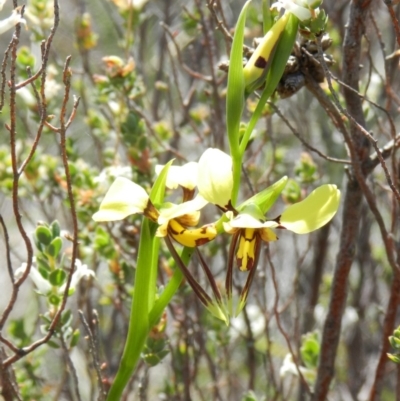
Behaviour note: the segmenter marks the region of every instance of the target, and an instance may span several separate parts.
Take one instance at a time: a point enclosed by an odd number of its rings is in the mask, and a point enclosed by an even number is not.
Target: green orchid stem
[[[119,400],[138,363],[149,332],[158,322],[167,306],[182,283],[183,277],[180,269],[176,268],[173,275],[158,299],[154,302],[154,290],[155,286],[154,277],[156,278],[158,258],[159,239],[153,235],[150,222],[145,218],[143,223],[136,270],[135,283],[135,287],[130,318],[130,323],[126,342],[119,369],[113,383],[108,395],[107,401]],[[184,248],[181,255],[182,260],[188,263],[193,253],[193,249],[189,248]],[[150,307],[150,312],[146,313]]]
[[[164,310],[171,300],[182,283],[184,276],[180,269],[176,267],[173,275],[162,293],[159,298],[155,301],[154,305],[149,314],[149,319],[150,327],[154,326],[160,318]],[[185,264],[188,264],[193,253],[194,248],[185,247],[182,251],[180,257]]]
[[[121,399],[122,394],[133,373],[138,362],[150,328],[149,323],[149,296],[155,290],[151,287],[154,282],[154,273],[148,270],[157,270],[159,239],[151,235],[151,222],[144,217],[143,221],[138,253],[137,264],[135,278],[135,286],[132,303],[128,333],[123,353],[118,371],[107,397],[107,401],[113,401]]]
[[[234,206],[236,206],[240,187],[241,177],[241,171],[243,154],[241,154],[236,156],[236,157],[232,155],[232,159],[233,181],[233,185],[231,199],[233,207]]]

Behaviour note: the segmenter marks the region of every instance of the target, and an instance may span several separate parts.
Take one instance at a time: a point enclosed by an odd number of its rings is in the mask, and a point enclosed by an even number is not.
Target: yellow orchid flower
[[[227,233],[233,234],[229,255],[228,268],[226,283],[227,302],[231,302],[232,290],[232,278],[233,260],[236,254],[236,263],[241,271],[249,271],[249,275],[241,295],[236,314],[240,313],[246,301],[249,289],[254,276],[261,247],[261,241],[268,242],[278,240],[277,236],[272,229],[274,228],[290,230],[298,234],[305,234],[316,230],[329,222],[338,210],[340,198],[340,192],[335,185],[326,184],[316,189],[304,200],[289,207],[279,216],[272,220],[266,220],[258,206],[254,204],[247,204],[238,215],[234,216],[234,212],[226,212],[229,222],[223,223],[224,229]]]

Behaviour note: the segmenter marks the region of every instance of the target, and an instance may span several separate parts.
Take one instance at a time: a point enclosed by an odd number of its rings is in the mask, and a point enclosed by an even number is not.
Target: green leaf
[[[70,344],[70,346],[71,348],[77,345],[80,338],[80,331],[79,329],[75,329],[71,337]]]
[[[59,223],[56,219],[55,221],[52,222],[50,226],[53,236],[53,238],[59,237],[61,231]]]
[[[52,240],[52,242],[48,245],[47,249],[47,253],[54,258],[56,258],[58,255],[61,249],[62,245],[62,239],[59,237],[57,237]]]
[[[264,35],[270,30],[273,24],[273,18],[270,7],[270,1],[268,0],[263,0],[262,4],[263,18],[263,31]]]
[[[158,252],[155,252],[159,243],[159,239],[151,235],[150,226],[150,221],[145,218],[143,220],[138,253],[135,280],[135,288],[133,296],[128,333],[123,353],[118,371],[107,397],[108,401],[120,400],[125,387],[129,381],[138,362],[146,340],[149,330],[149,293],[152,289],[154,275],[153,271],[157,269],[158,259]],[[164,173],[162,172],[159,177]]]
[[[53,238],[52,233],[48,227],[44,226],[38,226],[35,231],[35,235],[38,241],[39,242],[44,245],[49,245],[51,242]]]
[[[306,333],[302,338],[302,344],[300,349],[301,357],[306,367],[311,368],[315,368],[317,367],[320,351],[320,346],[317,332]]]
[[[150,199],[153,203],[155,205],[159,205],[163,203],[164,199],[166,182],[169,169],[169,168],[172,164],[174,160],[174,159],[168,162],[163,168],[157,178],[154,184],[150,193]]]
[[[41,275],[44,279],[48,280],[49,276],[49,269],[44,268],[43,266],[39,265],[38,268],[38,270]]]
[[[239,143],[239,134],[240,122],[245,102],[244,93],[245,85],[243,71],[243,48],[245,25],[247,9],[251,1],[247,1],[243,7],[238,19],[234,34],[230,56],[229,65],[227,85],[226,106],[226,121],[229,143],[232,157],[236,157],[238,155]]]
[[[57,343],[51,340],[46,343],[46,344],[52,348],[57,349],[61,348],[60,347]]]
[[[340,192],[335,185],[328,184],[320,187],[313,191],[307,198],[300,202],[288,207],[282,214],[280,218],[280,224],[287,229],[298,234],[305,234],[313,231],[325,225],[331,220],[338,210],[340,199]]]
[[[238,207],[238,211],[242,211],[246,206],[250,204],[254,204],[258,206],[263,214],[267,212],[276,201],[279,196],[287,184],[288,178],[289,177],[285,176],[278,181],[274,183],[274,184],[255,195],[244,202]]]
[[[392,354],[387,353],[388,358],[394,362],[394,363],[399,364],[400,364],[400,356]]]
[[[49,276],[49,282],[54,286],[60,287],[65,281],[67,276],[64,270],[60,269],[55,269],[57,270],[52,271]]]
[[[72,319],[72,314],[71,310],[68,309],[62,313],[61,320],[61,324],[62,326],[69,325],[71,323]]]

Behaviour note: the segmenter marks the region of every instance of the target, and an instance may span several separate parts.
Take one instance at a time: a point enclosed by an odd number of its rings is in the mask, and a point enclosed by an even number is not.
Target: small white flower
[[[282,365],[280,369],[280,377],[284,377],[288,374],[291,374],[295,376],[298,376],[298,371],[299,370],[308,383],[313,383],[315,379],[316,375],[316,372],[303,366],[298,366],[298,369],[297,368],[293,360],[292,354],[288,353],[285,357]]]
[[[71,283],[69,288],[70,292],[71,290],[75,290],[78,284],[83,277],[89,278],[90,277],[95,277],[95,272],[87,267],[87,265],[82,263],[79,259],[76,259],[75,266],[75,270],[72,276]],[[66,287],[66,283],[59,288],[59,293],[63,293],[64,292]]]
[[[32,265],[29,274],[29,276],[35,285],[37,289],[41,294],[46,295],[50,293],[54,289],[50,282],[43,277],[36,267],[37,266]],[[82,263],[79,259],[76,259],[75,266],[75,270],[72,277],[70,286],[69,290],[73,292],[76,288],[78,284],[83,277],[95,277],[95,272],[87,267],[87,265]],[[17,278],[21,277],[24,273],[27,267],[27,263],[23,263],[15,272],[15,277]],[[57,289],[57,293],[61,296],[64,292],[66,287],[66,283],[65,283]],[[37,262],[35,256],[33,259],[33,264]]]
[[[29,274],[29,276],[34,283],[39,292],[45,295],[51,291],[52,287],[48,280],[45,279],[40,273],[35,266],[32,265]],[[15,278],[20,278],[24,273],[27,267],[27,263],[22,263],[22,264],[15,272]],[[32,264],[37,262],[35,256],[32,261]]]

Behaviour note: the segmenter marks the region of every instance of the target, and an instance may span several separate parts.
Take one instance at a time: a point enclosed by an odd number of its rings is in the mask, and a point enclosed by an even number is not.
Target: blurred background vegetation
[[[25,5],[26,27],[18,28],[19,43],[13,42],[11,30],[0,37],[2,53],[0,155],[0,252],[1,362],[18,357],[0,370],[3,399],[42,400],[100,400],[116,374],[127,331],[141,218],[134,215],[120,222],[100,224],[90,219],[116,176],[124,176],[149,189],[154,179],[154,166],[175,158],[178,165],[198,158],[208,146],[227,150],[225,123],[226,68],[234,25],[245,1],[207,0],[83,0],[60,2],[60,21],[53,38],[55,4],[49,0],[28,0]],[[329,305],[339,287],[333,286],[343,224],[340,212],[328,226],[310,235],[300,237],[281,231],[279,240],[264,249],[246,309],[228,326],[207,313],[188,286],[183,284],[158,326],[152,330],[141,362],[127,389],[125,400],[307,400],[316,385],[324,324],[333,312]],[[365,179],[379,213],[361,198],[351,270],[343,279],[342,292],[348,291],[345,306],[339,313],[339,346],[331,344],[336,361],[331,376],[328,400],[400,400],[399,369],[385,357],[390,351],[388,337],[399,323],[397,316],[400,290],[394,266],[399,268],[399,204],[372,149],[367,149],[371,166]],[[351,160],[333,107],[347,126],[350,120],[337,105],[325,79],[319,79],[308,58],[317,51],[309,44],[303,53],[304,39],[300,39],[292,57],[301,64],[295,77],[297,92],[274,95],[255,131],[245,156],[242,200],[288,174],[290,183],[270,214],[275,218],[286,204],[299,201],[315,187],[325,183],[335,184],[345,192],[352,179]],[[389,147],[383,154],[393,183],[398,191],[400,167],[398,155],[399,65],[395,29],[385,2],[336,1],[322,4],[329,17],[326,59],[334,78],[343,76],[344,42],[356,25],[353,10],[364,8],[361,41],[355,43],[361,59],[355,60],[360,87],[355,87],[367,128],[380,147]],[[38,294],[38,286],[26,279],[11,304],[15,290],[9,275],[27,261],[28,246],[18,227],[16,209],[22,216],[22,225],[43,275],[51,261],[61,270],[51,283],[60,289],[65,282],[73,246],[74,221],[67,182],[71,182],[78,226],[78,259],[96,275],[87,274],[76,286],[53,336],[24,356],[17,351],[42,339],[63,297],[60,292],[51,299]],[[229,244],[223,236],[203,247],[203,255],[222,286]],[[251,47],[253,39],[262,36],[261,1],[253,1],[247,18],[246,44]],[[72,113],[74,98],[81,98],[68,129],[64,146],[54,128],[59,126],[67,87],[70,96],[66,106],[66,121]],[[165,247],[161,247],[159,288],[168,281],[174,265]],[[19,179],[18,194],[14,192],[13,153],[19,167],[29,158]],[[32,84],[17,89],[14,108],[10,82],[21,83],[39,71]],[[341,83],[331,78],[341,107],[348,107]],[[205,283],[195,257],[189,268]],[[239,272],[235,272],[237,292],[246,279]],[[247,99],[248,116],[255,108],[256,96]],[[209,222],[217,213],[211,206],[205,211]],[[9,1],[2,12],[5,18],[13,6]],[[69,174],[63,162],[63,150],[68,158]],[[12,141],[7,127],[16,124]],[[304,377],[300,379],[292,352]],[[327,338],[322,347],[330,347]]]

